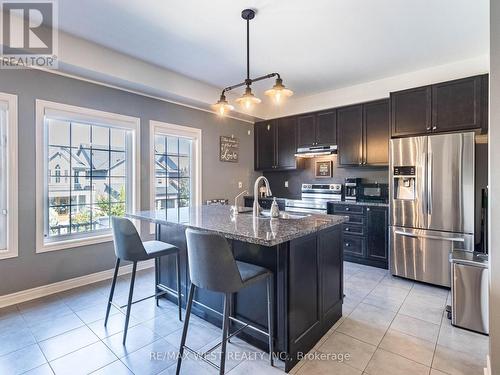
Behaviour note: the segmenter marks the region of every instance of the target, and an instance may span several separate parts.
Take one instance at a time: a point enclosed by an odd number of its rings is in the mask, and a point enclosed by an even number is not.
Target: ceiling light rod
[[[255,11],[251,9],[244,9],[241,14],[242,18],[247,22],[247,46],[246,50],[247,54],[247,71],[246,78],[243,82],[227,87],[223,89],[220,98],[218,102],[212,106],[221,116],[235,108],[227,102],[225,93],[239,87],[246,86],[244,94],[240,97],[236,99],[236,102],[243,105],[249,110],[253,105],[261,102],[261,100],[252,93],[251,88],[252,83],[277,76],[275,84],[272,88],[266,91],[265,95],[272,97],[277,104],[285,97],[293,96],[293,91],[290,90],[283,85],[283,82],[279,73],[272,73],[252,79],[250,77],[250,20],[255,17]]]

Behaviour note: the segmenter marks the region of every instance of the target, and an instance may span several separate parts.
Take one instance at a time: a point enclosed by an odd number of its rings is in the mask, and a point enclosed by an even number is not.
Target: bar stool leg
[[[229,303],[229,318],[233,316],[234,312],[234,295],[231,295],[231,297]],[[231,333],[232,321],[230,318],[228,321],[228,336],[230,336]],[[226,342],[230,343],[231,342],[229,337]]]
[[[111,307],[111,304],[113,297],[116,284],[117,277],[120,263],[120,259],[118,257],[116,260],[114,273],[111,288],[107,306],[104,324],[105,328],[106,327]]]
[[[155,293],[156,306],[159,306],[159,296],[156,295],[159,291],[158,285],[159,283],[159,270],[160,262],[159,258],[155,258]]]
[[[181,308],[182,304],[181,295],[181,286],[180,267],[180,254],[181,253],[177,252],[176,257],[176,273],[177,281],[178,307],[179,321],[182,321],[182,315]]]
[[[133,266],[132,271],[130,286],[128,301],[126,315],[124,330],[123,341],[123,345],[125,345],[128,329],[130,315],[132,302],[133,292],[135,280],[136,270],[137,266],[137,262],[133,262]]]
[[[176,375],[179,375],[184,351],[184,348],[187,336],[187,333],[191,311],[192,304],[195,290],[195,285],[191,282],[186,309],[186,313],[184,323],[183,331],[180,345],[178,361],[177,362]]]
[[[270,275],[267,280],[267,292],[268,314],[268,323],[269,343],[269,347],[270,365],[273,366],[274,364],[273,355],[274,349],[273,345],[274,329],[274,322],[273,299],[273,294],[274,290],[273,285],[273,275]]]
[[[228,334],[229,318],[229,307],[231,295],[230,293],[224,295],[224,308],[223,321],[222,334],[221,355],[219,375],[223,375],[225,371],[226,351],[227,338]]]

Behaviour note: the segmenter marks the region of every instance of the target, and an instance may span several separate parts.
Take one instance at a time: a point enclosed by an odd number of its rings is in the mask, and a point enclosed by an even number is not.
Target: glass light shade
[[[281,101],[287,97],[289,97],[293,95],[293,91],[288,89],[282,84],[282,81],[279,77],[276,81],[275,85],[270,89],[265,91],[265,95],[272,97],[276,104],[280,104]]]
[[[245,107],[247,110],[251,109],[254,104],[258,104],[262,101],[258,98],[251,92],[251,88],[247,87],[244,94],[240,97],[235,100],[236,102],[237,103]]]
[[[234,109],[234,107],[228,103],[224,95],[221,95],[221,97],[217,103],[211,106],[220,116],[223,116]]]

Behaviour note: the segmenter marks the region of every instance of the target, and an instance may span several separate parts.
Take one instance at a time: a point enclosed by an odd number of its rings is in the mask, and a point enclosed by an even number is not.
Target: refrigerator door
[[[443,286],[450,287],[450,269],[449,256],[452,251],[457,250],[465,250],[470,249],[474,241],[474,236],[470,234],[455,233],[396,227],[390,227],[390,261],[392,274],[407,278]]]
[[[427,206],[426,201],[427,197],[426,190],[427,184],[426,180],[427,170],[427,137],[423,136],[390,140],[390,181],[389,191],[391,210],[390,221],[391,225],[414,228],[427,228]],[[414,189],[414,194],[406,192],[398,196],[398,184],[405,184],[405,179],[395,174],[395,168],[403,170],[401,167],[414,167],[414,175],[408,176],[408,186]]]
[[[474,132],[428,136],[427,179],[427,209],[428,213],[427,228],[431,230],[468,233],[474,234]],[[474,251],[473,247],[467,250]]]

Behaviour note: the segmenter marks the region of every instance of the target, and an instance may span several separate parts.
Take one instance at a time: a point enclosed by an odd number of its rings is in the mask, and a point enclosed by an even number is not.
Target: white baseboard
[[[62,281],[38,287],[0,296],[0,308],[20,303],[60,292],[82,286],[98,282],[104,280],[112,278],[114,273],[114,269],[111,269],[103,271]],[[154,267],[154,259],[153,259],[138,263],[137,270],[141,270]],[[132,264],[119,267],[119,275],[131,273],[132,269]]]
[[[487,365],[485,369],[484,367],[484,375],[489,375],[493,374],[491,372],[491,367],[490,356],[488,353],[487,358]]]

